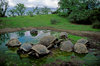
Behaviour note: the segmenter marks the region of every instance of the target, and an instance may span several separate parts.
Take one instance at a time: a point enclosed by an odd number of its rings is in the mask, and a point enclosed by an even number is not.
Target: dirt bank
[[[62,32],[66,32],[71,34],[74,35],[88,37],[96,40],[100,40],[100,32],[86,31],[82,31],[74,30],[70,30],[58,29],[50,27],[27,27],[29,28],[24,27],[22,28],[8,28],[0,29],[0,34],[11,32],[19,31],[24,30],[30,30],[34,28],[39,29],[43,29],[55,31]]]

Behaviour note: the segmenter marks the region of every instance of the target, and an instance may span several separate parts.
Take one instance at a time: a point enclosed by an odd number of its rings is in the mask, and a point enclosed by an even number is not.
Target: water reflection
[[[44,33],[44,31],[38,31],[38,34],[36,36],[32,36],[30,32],[31,31],[26,31],[25,33],[24,31],[24,36],[20,37],[19,40],[20,42],[25,43],[31,43],[35,44],[38,43],[38,42],[40,39],[41,38],[44,36],[50,35],[50,31],[49,33],[48,31]]]
[[[17,38],[19,38],[19,34],[15,33],[11,33],[9,34],[10,38],[10,39]]]

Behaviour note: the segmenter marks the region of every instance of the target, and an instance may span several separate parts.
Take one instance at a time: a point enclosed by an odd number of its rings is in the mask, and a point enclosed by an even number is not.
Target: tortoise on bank
[[[18,39],[14,38],[10,40],[9,40],[7,44],[6,45],[6,46],[13,47],[17,47],[21,45],[21,43]]]
[[[37,35],[38,33],[37,29],[33,29],[29,32],[32,34],[33,34]]]
[[[41,55],[45,55],[49,53],[50,52],[46,47],[46,46],[40,44],[36,44],[38,45],[34,45],[31,49],[31,52],[27,54],[34,55],[32,56],[36,55],[34,56],[39,57]]]
[[[70,52],[73,50],[73,45],[71,41],[69,40],[67,41],[65,41],[61,43],[60,50]]]
[[[60,38],[63,39],[64,39],[68,38],[68,34],[65,32],[61,32],[60,34]]]
[[[82,39],[84,38],[80,39],[76,42],[79,43],[86,45],[88,48],[90,45],[90,44],[88,40],[86,39]]]
[[[27,53],[31,50],[32,46],[32,44],[26,43],[22,44],[24,45],[20,45],[22,46],[19,48],[20,49],[16,51],[19,53],[23,53],[21,54]]]
[[[79,43],[76,43],[74,46],[74,51],[78,53],[88,53],[87,47],[83,44]]]
[[[48,36],[44,36],[44,37],[40,39],[39,43],[47,47],[48,48],[50,48],[55,45],[58,40],[56,37],[50,35]]]

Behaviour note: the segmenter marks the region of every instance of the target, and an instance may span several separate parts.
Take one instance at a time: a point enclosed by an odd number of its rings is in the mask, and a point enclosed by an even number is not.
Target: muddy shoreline
[[[100,32],[86,31],[82,31],[74,30],[70,30],[58,29],[50,27],[24,27],[22,28],[8,28],[0,29],[0,34],[2,34],[10,32],[22,31],[23,29],[23,31],[26,30],[30,30],[35,28],[39,30],[43,30],[41,29],[46,30],[50,30],[60,32],[65,32],[70,33],[70,34],[84,37],[88,37],[93,39],[98,40],[100,41]]]

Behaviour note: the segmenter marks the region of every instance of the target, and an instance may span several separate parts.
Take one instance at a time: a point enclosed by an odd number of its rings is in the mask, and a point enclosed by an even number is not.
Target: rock
[[[60,50],[70,52],[73,50],[73,46],[72,42],[68,40],[69,41],[65,41],[61,43]]]
[[[68,38],[68,34],[65,32],[61,32],[60,34],[60,38],[63,39],[64,39]]]
[[[6,45],[6,46],[13,47],[17,47],[21,45],[21,43],[18,39],[14,38],[14,39],[9,40],[7,44]]]
[[[50,48],[56,44],[56,40],[57,42],[58,40],[56,37],[52,36],[48,35],[50,36],[45,36],[42,38],[41,38],[39,43],[47,47],[48,48]]]
[[[88,53],[87,47],[83,44],[79,43],[76,43],[74,46],[74,51],[78,53]]]

